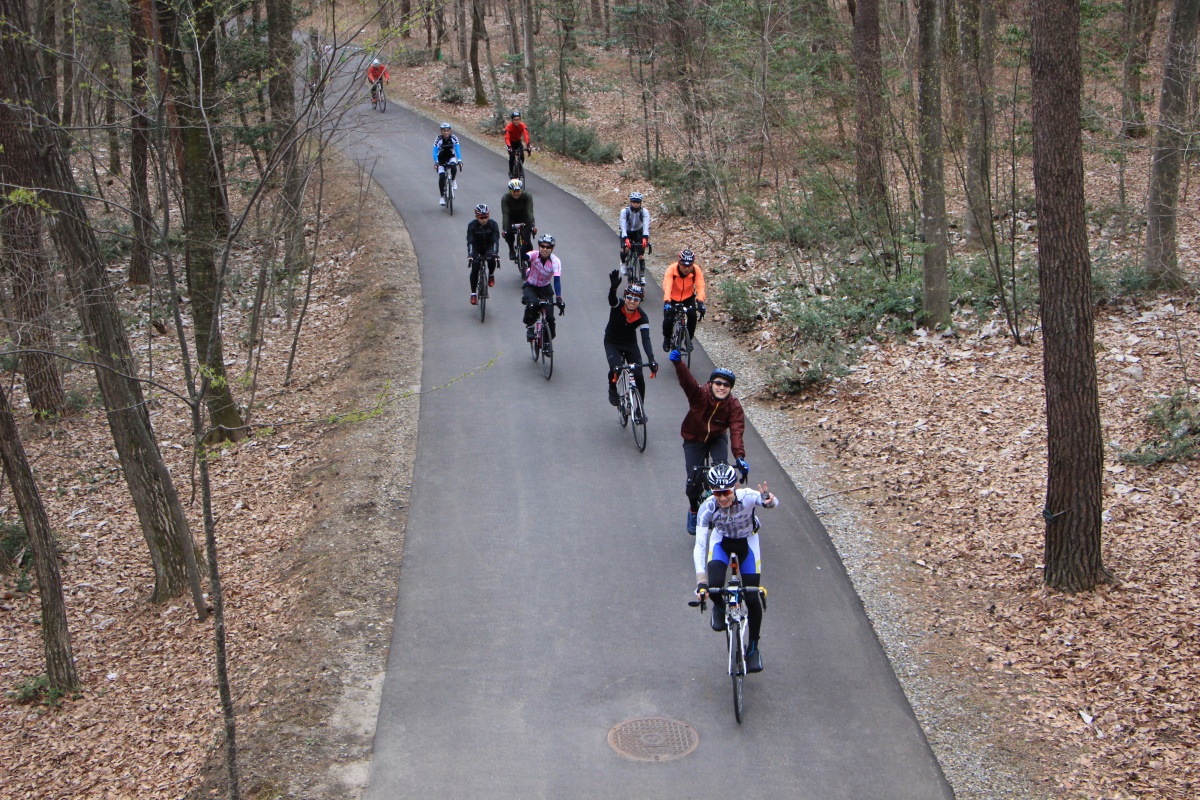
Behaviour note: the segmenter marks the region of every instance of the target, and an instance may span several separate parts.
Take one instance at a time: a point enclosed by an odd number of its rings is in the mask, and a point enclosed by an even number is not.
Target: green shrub
[[[464,89],[459,83],[455,75],[451,73],[447,73],[442,79],[439,85],[439,89],[438,98],[441,102],[454,105],[459,105],[466,102],[466,98],[464,93]]]
[[[1125,297],[1135,297],[1145,295],[1153,290],[1152,280],[1148,272],[1124,253],[1112,253],[1106,247],[1102,247],[1092,254],[1091,291],[1093,302],[1099,304],[1111,304]]]
[[[53,707],[57,707],[64,694],[61,690],[51,687],[48,680],[47,676],[43,674],[34,678],[30,678],[16,685],[13,690],[6,693],[7,697],[16,703],[25,705],[40,701],[42,704]]]
[[[1170,395],[1161,397],[1149,411],[1148,422],[1158,434],[1131,451],[1121,453],[1119,457],[1122,462],[1131,464],[1148,465],[1164,462],[1177,462],[1195,458],[1200,444],[1200,411],[1186,389],[1178,389]]]
[[[24,524],[19,522],[0,521],[0,572],[10,572],[15,569],[28,569],[33,564],[33,558]]]
[[[691,162],[683,162],[665,157],[652,160],[648,166],[644,161],[639,162],[639,170],[664,190],[659,206],[660,213],[667,216],[706,217],[712,215],[714,210],[713,197],[718,187],[718,182],[726,179],[725,169],[718,165],[710,165],[708,169]]]
[[[805,176],[802,182],[805,190],[797,195],[790,192],[771,198],[766,208],[761,207],[753,196],[743,198],[742,205],[753,229],[769,241],[783,242],[802,249],[855,240],[857,236],[856,224],[845,198],[853,196],[853,190],[840,187],[833,179],[822,173],[814,172]]]
[[[621,147],[615,143],[601,141],[593,128],[568,123],[565,125],[550,118],[538,124],[535,133],[538,144],[573,159],[586,163],[606,164],[615,162],[622,157]]]
[[[722,292],[724,308],[730,315],[735,329],[743,331],[750,330],[760,315],[758,306],[749,287],[745,283],[734,278],[728,278],[721,281],[719,288]]]
[[[826,384],[835,378],[847,375],[854,351],[842,343],[834,341],[801,343],[792,353],[788,360],[769,368],[770,387],[774,392],[791,393]]]

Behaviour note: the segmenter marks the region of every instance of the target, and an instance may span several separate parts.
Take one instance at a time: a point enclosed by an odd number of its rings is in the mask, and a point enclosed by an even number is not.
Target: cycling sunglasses
[[[735,491],[732,489],[725,489],[721,490],[713,490],[712,493],[713,495],[722,497],[731,495]]]
[[[731,388],[732,384],[726,381],[722,380],[716,380],[712,381],[713,386],[718,386],[722,387]]]

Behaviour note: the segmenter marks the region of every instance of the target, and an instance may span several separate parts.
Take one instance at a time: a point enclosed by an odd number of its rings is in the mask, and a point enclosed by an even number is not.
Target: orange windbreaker
[[[678,273],[678,262],[674,262],[667,269],[663,280],[664,292],[664,302],[680,302],[690,299],[694,294],[698,302],[706,303],[706,292],[703,274],[698,264],[693,266],[692,274],[685,278]]]

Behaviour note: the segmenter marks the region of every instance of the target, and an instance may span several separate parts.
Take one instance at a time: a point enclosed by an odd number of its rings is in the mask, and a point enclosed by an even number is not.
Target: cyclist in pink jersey
[[[527,329],[527,340],[532,340],[534,336],[533,324],[537,317],[539,303],[545,301],[557,305],[560,314],[565,314],[565,303],[562,298],[561,283],[562,262],[552,254],[556,243],[554,236],[544,235],[538,239],[538,249],[528,254],[529,260],[523,288],[522,303],[526,306],[523,319]],[[556,330],[553,306],[548,309],[548,322],[551,338],[555,338]]]

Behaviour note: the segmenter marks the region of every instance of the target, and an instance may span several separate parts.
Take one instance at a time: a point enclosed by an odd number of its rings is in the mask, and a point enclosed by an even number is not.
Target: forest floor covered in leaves
[[[1097,309],[1097,353],[1106,448],[1104,560],[1116,580],[1095,592],[1069,597],[1044,590],[1040,570],[1045,470],[1045,425],[1039,333],[1017,346],[996,320],[960,312],[952,333],[879,334],[862,343],[852,371],[821,388],[778,394],[765,366],[788,331],[768,312],[748,331],[735,324],[714,291],[700,339],[729,353],[751,415],[785,417],[769,434],[803,449],[820,481],[801,486],[823,517],[832,505],[856,520],[834,534],[865,601],[895,661],[905,649],[925,695],[914,704],[928,727],[927,706],[952,707],[976,719],[989,752],[978,756],[1025,775],[1049,797],[1193,799],[1200,785],[1198,528],[1194,515],[1197,470],[1193,461],[1137,466],[1118,459],[1155,434],[1146,419],[1155,403],[1200,373],[1200,313],[1192,294],[1133,296]],[[281,383],[290,338],[280,316],[269,327],[252,420],[269,426],[222,452],[214,477],[245,797],[352,798],[365,781],[374,723],[374,701],[386,662],[415,436],[421,324],[415,261],[394,211],[379,193],[359,194],[349,168],[336,173],[330,239],[319,255],[310,325],[302,337],[292,386]],[[212,625],[193,621],[186,604],[148,605],[152,573],[100,409],[91,405],[51,426],[20,420],[62,552],[63,577],[83,692],[58,704],[0,702],[0,798],[167,798],[210,796],[221,784],[221,725],[212,661]],[[713,282],[733,274],[770,292],[778,282],[776,258],[737,228],[728,247],[719,247],[705,221],[658,217],[651,268],[658,276],[680,246],[694,248]],[[14,574],[0,582],[0,683],[13,692],[42,671],[36,594]],[[529,167],[586,195],[610,221],[632,187],[647,192],[647,205],[656,213],[656,190],[629,176],[630,164],[579,167],[539,153]],[[184,409],[157,395],[153,421],[198,535],[202,529],[191,494],[188,423]],[[392,92],[474,134],[487,110],[436,104],[438,71],[426,65],[392,74]],[[146,297],[123,287],[121,298],[138,325],[135,350],[161,381],[178,377],[177,342],[153,333]],[[612,93],[586,99],[601,136],[637,148],[632,100]],[[1185,223],[1180,250],[1193,270],[1200,236]],[[92,376],[81,369],[67,376],[72,389],[91,397]],[[955,786],[963,798],[1014,796]],[[0,496],[2,521],[16,520],[10,494]],[[896,625],[907,631],[903,642],[886,635]],[[878,596],[900,609],[882,612]],[[242,334],[230,319],[230,341]]]

